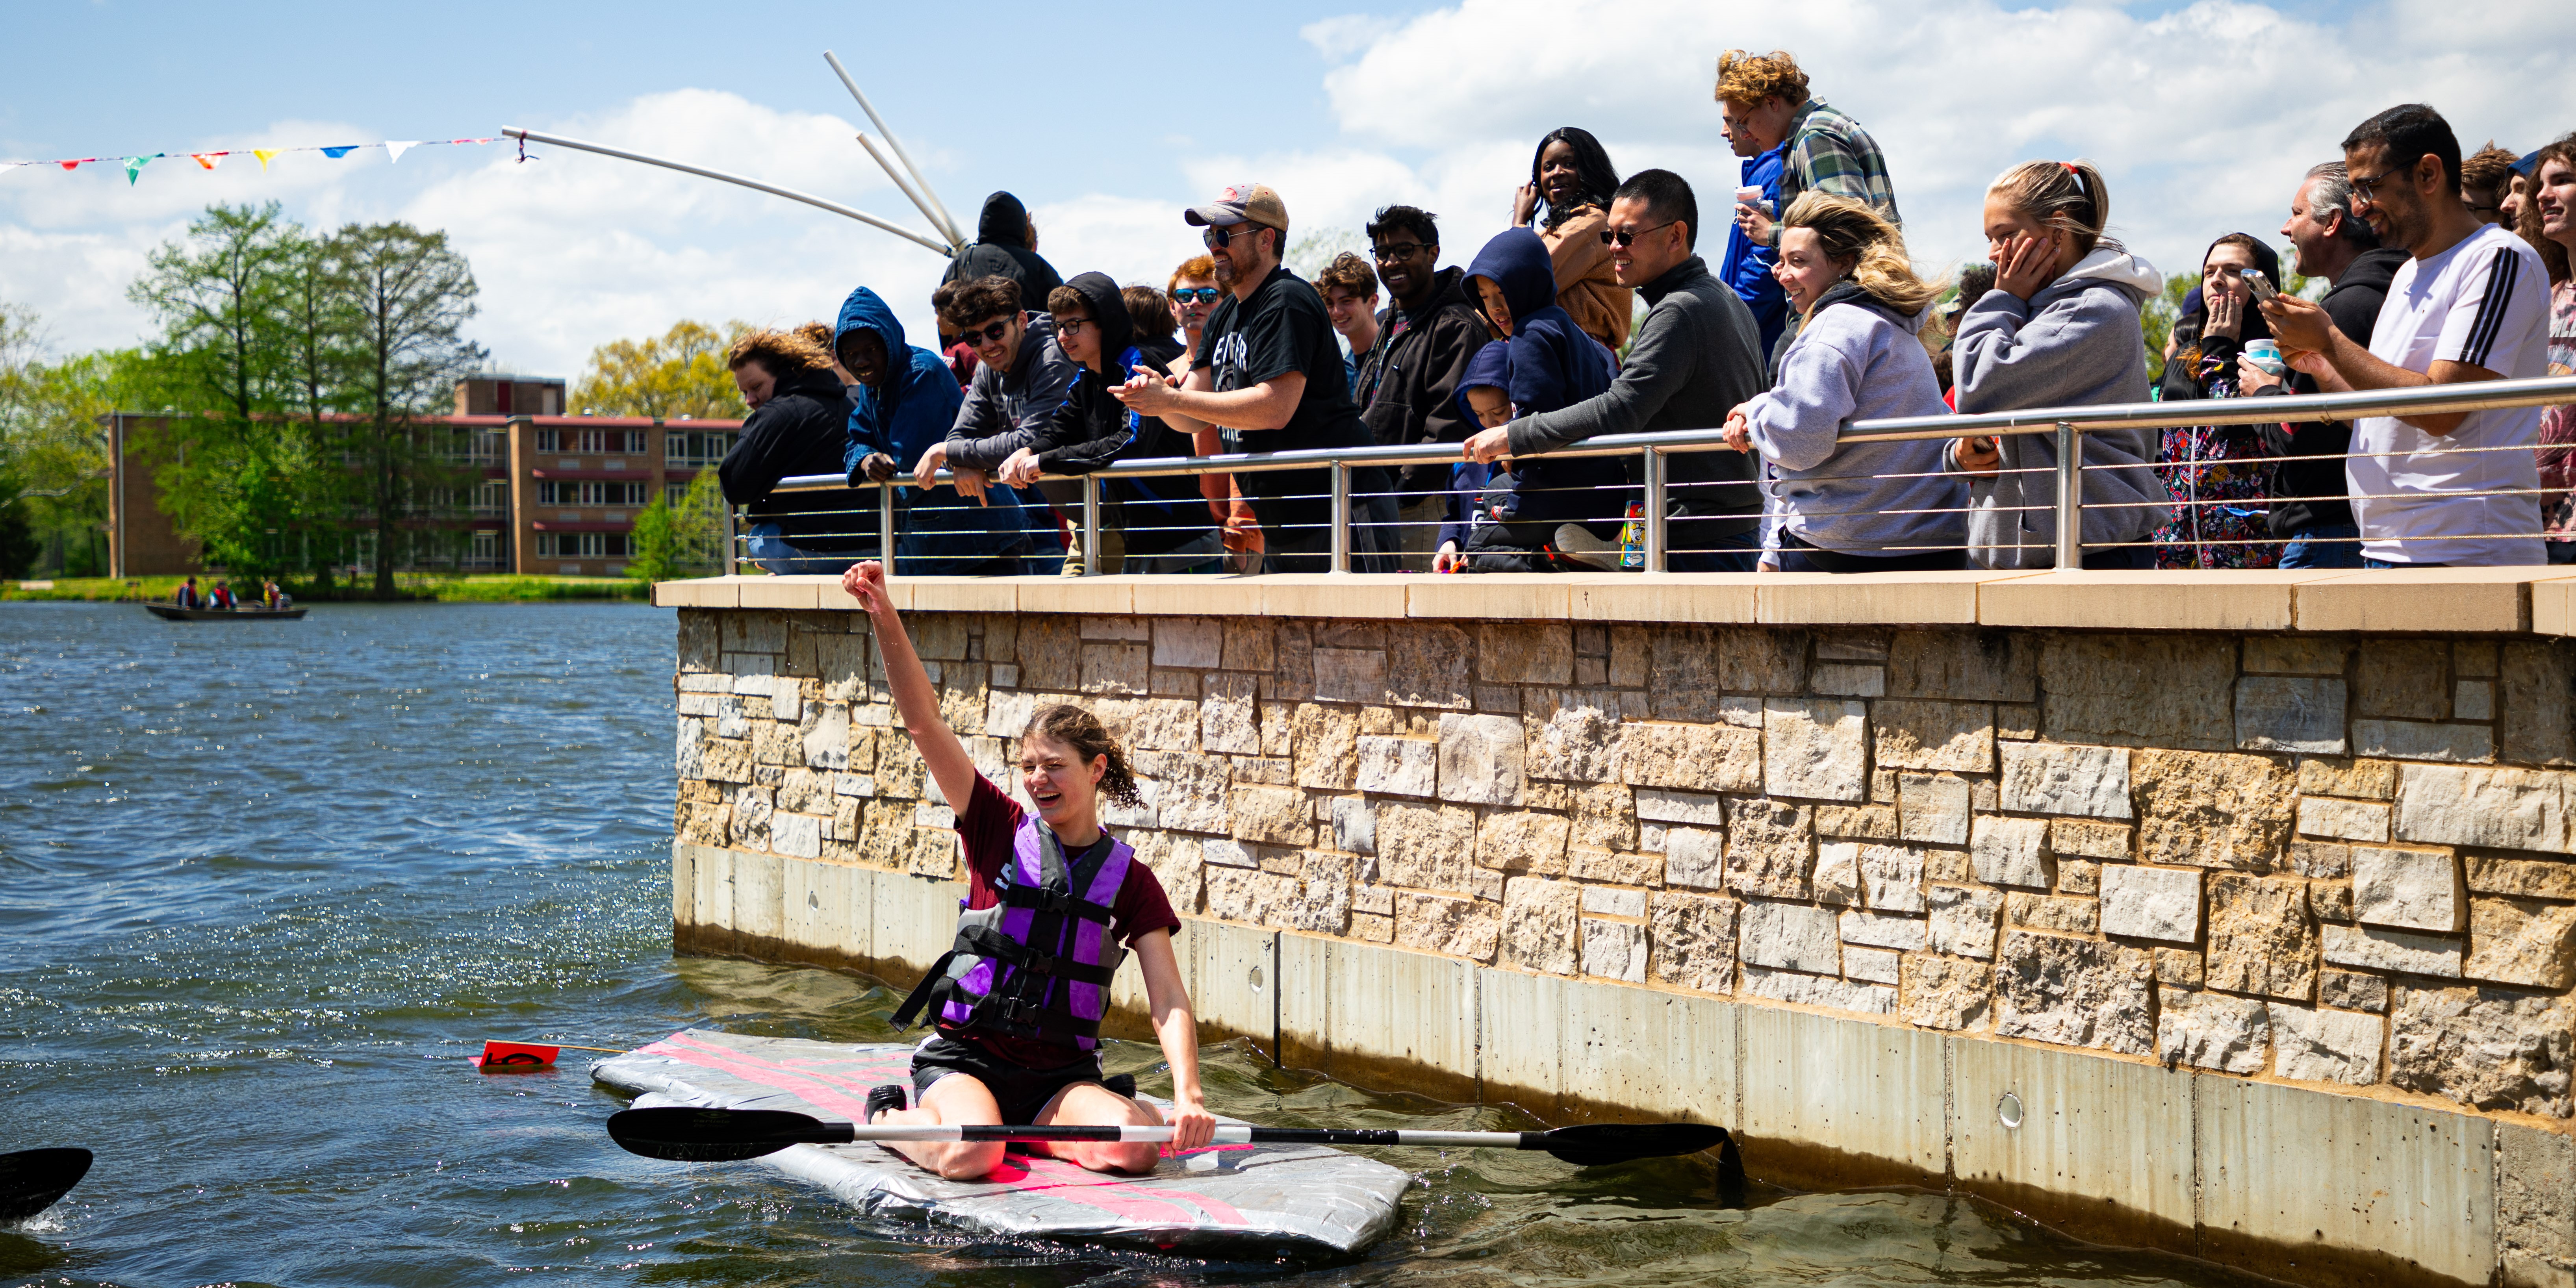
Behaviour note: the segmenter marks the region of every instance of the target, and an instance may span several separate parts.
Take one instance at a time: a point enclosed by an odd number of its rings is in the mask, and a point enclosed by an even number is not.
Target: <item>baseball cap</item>
[[[1248,222],[1269,227],[1285,234],[1289,226],[1288,214],[1278,194],[1267,186],[1255,183],[1234,183],[1222,188],[1213,202],[1190,208],[1185,212],[1185,222],[1193,226],[1226,225]]]
[[[2519,158],[2510,168],[2512,172],[2528,178],[2535,174],[2541,150],[2535,150]]]

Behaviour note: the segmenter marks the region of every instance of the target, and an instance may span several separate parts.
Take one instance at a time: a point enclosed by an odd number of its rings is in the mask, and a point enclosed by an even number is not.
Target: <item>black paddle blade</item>
[[[656,1107],[624,1110],[611,1115],[606,1126],[615,1142],[630,1152],[658,1159],[688,1162],[740,1161],[760,1157],[799,1143],[848,1143],[852,1138],[850,1125],[826,1123],[804,1114],[782,1111]]]
[[[46,1148],[0,1155],[0,1224],[14,1224],[30,1218],[50,1207],[83,1179],[94,1161],[90,1150],[78,1148]]]
[[[1728,1134],[1723,1127],[1690,1123],[1656,1124],[1596,1124],[1573,1126],[1538,1133],[1538,1147],[1560,1160],[1580,1166],[1612,1165],[1637,1159],[1691,1154],[1728,1142]]]

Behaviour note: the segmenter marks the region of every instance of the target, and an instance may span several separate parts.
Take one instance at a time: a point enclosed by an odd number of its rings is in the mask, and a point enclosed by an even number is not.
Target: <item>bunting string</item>
[[[319,152],[329,159],[340,160],[361,149],[385,149],[390,163],[397,162],[406,151],[420,146],[481,145],[501,141],[496,137],[437,140],[391,140],[372,143],[274,148],[235,149],[178,153],[159,152],[121,157],[90,157],[47,160],[0,160],[0,172],[15,168],[52,165],[71,172],[86,164],[114,162],[121,165],[132,186],[146,165],[155,160],[178,156],[191,160],[205,170],[212,171],[228,156],[246,153],[256,158],[264,174],[272,161],[291,152]]]

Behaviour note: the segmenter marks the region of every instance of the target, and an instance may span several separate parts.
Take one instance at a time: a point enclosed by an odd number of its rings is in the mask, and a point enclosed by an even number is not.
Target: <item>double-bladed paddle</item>
[[[31,1218],[51,1206],[83,1179],[94,1161],[90,1150],[78,1148],[43,1148],[0,1155],[0,1224],[13,1224]]]
[[[826,1121],[790,1111],[676,1107],[624,1109],[608,1118],[610,1136],[625,1150],[648,1157],[685,1162],[736,1161],[760,1157],[797,1144],[912,1141],[1169,1143],[1175,1130],[1168,1126],[1070,1125],[918,1125],[878,1126]],[[1589,1124],[1532,1132],[1487,1132],[1281,1128],[1219,1123],[1211,1143],[1300,1144],[1343,1146],[1478,1148],[1542,1151],[1578,1166],[1610,1165],[1644,1158],[1687,1155],[1731,1142],[1725,1128],[1697,1123]]]

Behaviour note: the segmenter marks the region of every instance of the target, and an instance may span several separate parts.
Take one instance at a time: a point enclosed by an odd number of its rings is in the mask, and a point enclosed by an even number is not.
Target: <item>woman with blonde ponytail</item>
[[[969,882],[954,945],[892,1016],[898,1029],[921,1019],[936,1028],[913,1054],[910,1087],[892,1083],[872,1089],[864,1101],[869,1122],[890,1125],[1160,1125],[1165,1113],[1135,1098],[1133,1077],[1104,1078],[1096,1052],[1117,968],[1132,951],[1143,979],[1148,1009],[1170,1071],[1174,1154],[1205,1147],[1215,1126],[1203,1103],[1194,1019],[1171,939],[1181,924],[1153,870],[1101,825],[1102,798],[1136,809],[1142,799],[1119,743],[1092,712],[1064,703],[1038,710],[1017,743],[1017,769],[1026,807],[984,776],[942,716],[940,700],[887,593],[883,565],[871,560],[848,568],[840,584],[869,615],[885,677],[901,721],[955,816]],[[906,1142],[888,1147],[948,1179],[980,1179],[1004,1160],[1001,1142]],[[1112,1142],[1057,1142],[1030,1147],[1096,1171],[1149,1172],[1157,1161],[1155,1145]]]
[[[1783,214],[1777,279],[1802,322],[1781,356],[1776,386],[1733,409],[1724,427],[1730,447],[1762,455],[1764,490],[1771,500],[1777,549],[1765,558],[1787,572],[1932,571],[1965,569],[1964,483],[1944,470],[1940,439],[1842,444],[1840,430],[1851,419],[1945,415],[1939,382],[1916,332],[1941,288],[1916,276],[1898,230],[1862,202],[1811,191],[1797,197]]]
[[[2161,274],[2105,234],[2110,199],[2100,171],[2088,162],[2031,161],[2008,169],[1990,186],[1982,215],[1997,283],[1962,316],[1953,350],[1956,409],[1963,414],[2062,406],[2147,402],[2150,396],[2139,319],[2139,306],[2161,290]],[[1973,479],[1969,535],[1972,562],[1987,568],[2046,568],[2054,565],[2057,450],[2053,435],[2029,434],[1955,439],[1949,460]],[[2165,520],[2169,495],[2151,467],[2157,442],[2151,430],[2116,430],[2083,435],[2081,480],[2083,567],[2140,568],[2151,566],[2151,535]]]

